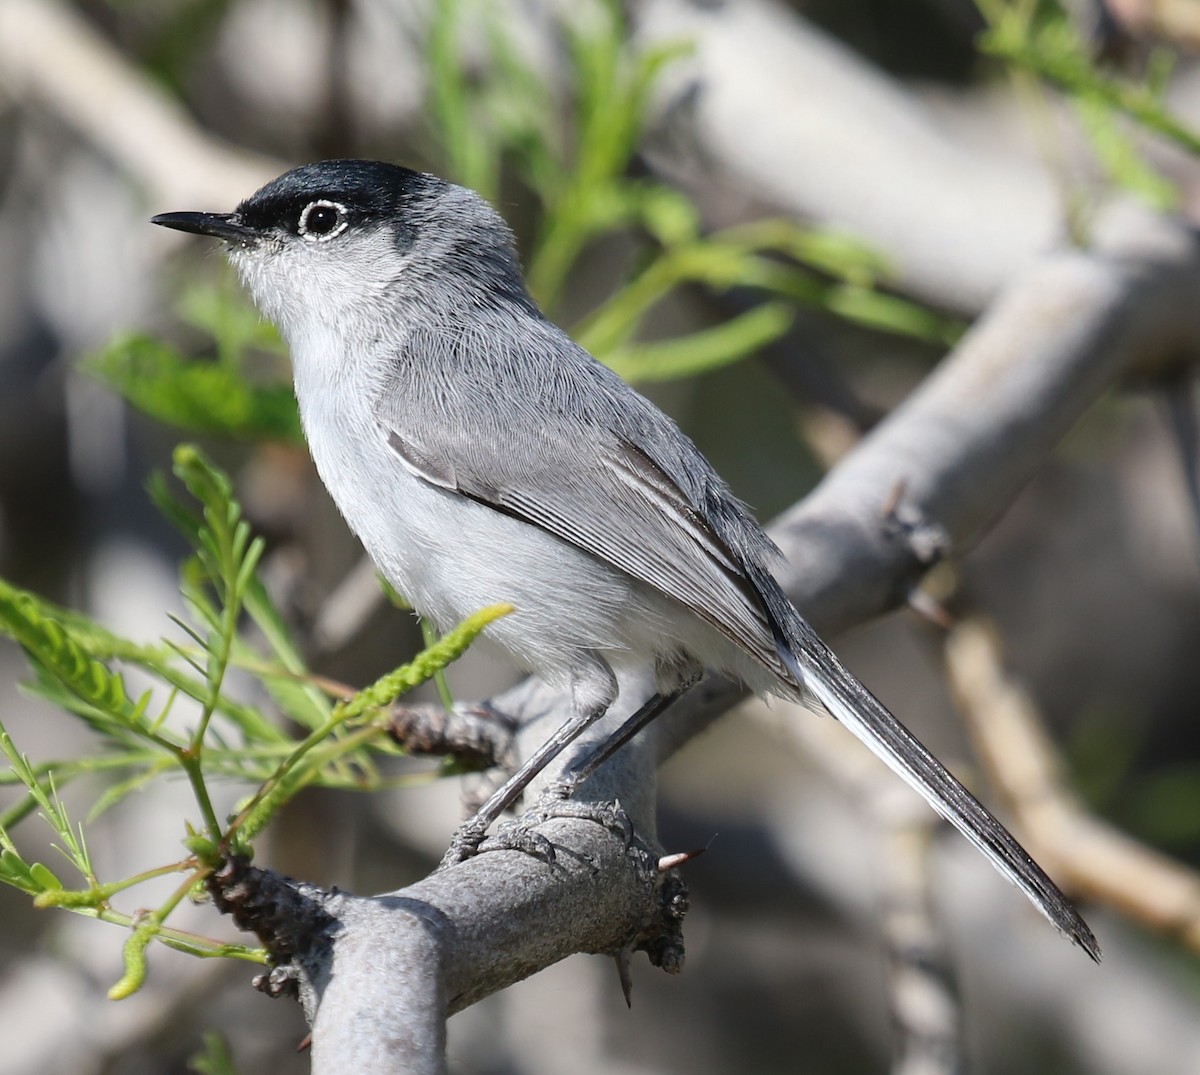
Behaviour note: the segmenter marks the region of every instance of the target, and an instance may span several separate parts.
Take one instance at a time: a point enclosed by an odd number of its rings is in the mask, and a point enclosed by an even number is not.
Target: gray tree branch
[[[638,40],[644,47],[686,41],[691,54],[667,68],[659,87],[657,123],[646,151],[651,164],[687,189],[703,192],[721,188],[785,214],[846,228],[886,256],[902,289],[929,302],[971,314],[980,311],[1062,233],[1062,202],[1052,177],[1035,162],[991,145],[970,145],[951,136],[913,94],[780,3],[771,0],[701,3],[690,0],[640,0],[630,6]]]
[[[282,170],[277,161],[236,148],[198,127],[163,89],[134,67],[74,10],[53,0],[5,0],[0,5],[0,95],[47,110],[82,133],[131,176],[136,177],[155,204],[196,204],[232,205]]]

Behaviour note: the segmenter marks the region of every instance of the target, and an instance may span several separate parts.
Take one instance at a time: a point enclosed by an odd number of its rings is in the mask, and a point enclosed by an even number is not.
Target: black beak
[[[196,234],[212,236],[224,240],[245,243],[259,236],[257,231],[241,223],[234,214],[221,214],[190,212],[175,212],[156,215],[151,219],[151,223],[173,229]]]

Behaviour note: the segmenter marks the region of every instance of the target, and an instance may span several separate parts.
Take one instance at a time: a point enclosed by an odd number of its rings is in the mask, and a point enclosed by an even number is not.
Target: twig
[[[21,103],[49,109],[139,182],[152,202],[164,206],[229,208],[285,168],[275,161],[237,148],[202,131],[163,90],[125,60],[76,10],[56,0],[5,0],[0,5],[0,90]]]
[[[485,703],[474,705],[460,705],[448,711],[440,705],[406,705],[392,707],[388,733],[411,753],[454,757],[462,767],[480,769],[499,765],[510,768],[514,766],[513,724],[509,719]]]
[[[830,720],[814,719],[794,706],[777,704],[748,706],[749,712],[834,782],[842,793],[861,811],[878,832],[883,853],[881,868],[872,875],[875,889],[871,894],[881,910],[883,937],[889,957],[889,1001],[892,1013],[894,1045],[893,1075],[952,1075],[963,1070],[960,1003],[933,889],[932,836],[945,825],[877,759]]]
[[[913,816],[911,811],[872,811],[884,832],[885,855],[883,877],[885,892],[883,925],[889,953],[890,971],[889,996],[892,1011],[895,1055],[892,1075],[957,1075],[964,1070],[960,1000],[957,984],[946,950],[944,931],[935,906],[930,858],[931,837],[938,822],[927,810]]]
[[[946,639],[946,667],[963,715],[994,783],[1007,799],[1020,831],[1028,837],[1030,848],[1051,874],[1082,897],[1109,905],[1152,928],[1175,937],[1192,950],[1200,953],[1200,874],[1148,848],[1089,814],[1067,787],[1056,752],[1045,733],[1034,701],[1006,674],[999,640],[990,627],[977,620],[964,622]]]
[[[1103,233],[1100,248],[1089,254],[1075,251],[1053,255],[1018,281],[935,374],[833,470],[819,488],[771,530],[790,558],[780,580],[817,628],[828,635],[901,603],[924,566],[902,534],[888,539],[879,513],[900,481],[906,506],[941,527],[956,552],[971,542],[999,515],[1079,416],[1120,376],[1187,360],[1200,351],[1200,321],[1194,317],[1194,296],[1200,292],[1200,243],[1188,230],[1162,218],[1139,215]],[[323,970],[300,983],[309,1011],[318,1011],[314,1039],[314,1073],[338,1070],[336,1050],[326,1053],[321,1038],[341,1025],[325,1011],[365,1006],[404,1022],[403,1012],[428,1012],[427,996],[444,995],[452,1011],[580,947],[580,917],[618,915],[602,923],[605,937],[635,934],[658,913],[654,892],[630,872],[613,834],[587,821],[555,821],[547,829],[562,862],[592,862],[586,881],[525,857],[496,852],[437,873],[417,885],[370,903],[370,934],[359,934],[360,921],[345,919]],[[653,779],[656,762],[729,707],[742,694],[736,686],[708,678],[642,739],[620,753],[593,790],[596,797],[619,797],[646,838],[653,832]],[[496,707],[521,721],[519,752],[531,750],[561,715],[563,699],[530,681],[496,700]],[[519,922],[526,935],[489,946],[485,936],[493,919]],[[430,955],[430,934],[411,920],[432,908],[449,923]],[[405,1033],[437,1050],[441,1032],[414,1017]],[[418,949],[425,969],[416,980],[378,971],[381,966],[412,966]],[[385,1065],[389,1038],[376,1042],[378,1065]],[[372,952],[372,960],[346,958],[349,951]],[[445,969],[449,961],[459,968],[454,978]]]

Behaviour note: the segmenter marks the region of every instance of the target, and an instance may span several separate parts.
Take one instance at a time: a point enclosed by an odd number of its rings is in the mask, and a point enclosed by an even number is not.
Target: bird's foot
[[[451,838],[450,844],[439,865],[438,871],[462,862],[476,855],[487,838],[487,822],[481,822],[476,815],[461,825]]]
[[[583,801],[570,798],[578,785],[569,781],[558,781],[550,784],[541,792],[520,820],[536,825],[553,818],[568,818],[591,821],[621,836],[627,848],[633,841],[634,831],[631,820],[618,801]]]
[[[633,842],[634,831],[631,820],[617,801],[605,802],[576,801],[570,798],[575,786],[565,782],[556,782],[545,789],[525,813],[500,825],[493,836],[486,835],[486,825],[474,818],[466,822],[454,835],[439,868],[446,868],[481,853],[502,850],[522,851],[553,865],[557,861],[554,846],[546,837],[536,831],[536,827],[556,817],[591,821],[621,836],[627,847]]]

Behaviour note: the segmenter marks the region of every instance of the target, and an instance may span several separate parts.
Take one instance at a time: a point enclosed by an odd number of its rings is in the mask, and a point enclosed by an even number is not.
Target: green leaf
[[[244,594],[244,606],[286,674],[280,675],[261,674],[261,681],[274,700],[291,719],[308,728],[319,727],[329,716],[332,707],[325,695],[306,679],[308,668],[287,626],[260,579],[252,578]],[[235,655],[242,656],[246,647],[240,644],[235,647]]]
[[[301,788],[317,779],[322,767],[350,749],[343,743],[335,743],[323,757],[317,750],[343,725],[370,710],[384,708],[401,695],[428,680],[461,656],[470,644],[490,623],[514,610],[512,605],[498,604],[479,611],[419,654],[412,661],[389,673],[336,707],[326,724],[308,735],[278,767],[276,771],[242,810],[226,835],[239,845],[254,838]]]
[[[669,340],[626,345],[604,355],[604,361],[623,377],[632,380],[664,380],[696,375],[740,360],[783,335],[790,327],[794,318],[791,308],[781,301],[764,304],[713,327]]]
[[[337,707],[333,718],[343,722],[361,714],[368,709],[386,706],[403,694],[428,680],[459,658],[479,634],[494,621],[514,611],[514,606],[502,603],[485,608],[467,618],[453,630],[425,649],[410,662],[387,674]]]
[[[823,307],[847,320],[874,329],[950,345],[955,342],[963,331],[960,325],[905,299],[872,289],[850,285],[836,285],[825,291]]]
[[[168,425],[193,432],[239,438],[276,440],[298,445],[305,443],[291,386],[285,383],[254,385],[233,364],[185,358],[176,349],[159,340],[146,336],[123,337],[84,362],[83,368],[107,384],[137,408]]]
[[[499,187],[500,150],[487,124],[481,123],[475,107],[478,91],[469,81],[470,64],[464,60],[460,29],[464,21],[464,0],[443,0],[435,6],[428,37],[428,49],[430,84],[430,107],[451,172],[457,181],[476,190],[490,200],[496,199]]]
[[[1073,96],[1092,99],[1128,115],[1149,130],[1170,140],[1194,155],[1200,155],[1200,132],[1176,118],[1163,105],[1160,86],[1155,78],[1142,85],[1127,79],[1108,77],[1096,67],[1080,34],[1067,16],[1059,13],[1035,29],[1014,14],[997,22],[977,40],[981,51],[1038,74]]]
[[[33,877],[30,865],[24,862],[13,849],[6,847],[0,853],[0,880],[31,895],[35,895],[42,891],[42,887]]]
[[[161,755],[127,778],[108,785],[87,813],[87,822],[93,822],[109,809],[134,791],[139,790],[154,779],[175,768],[174,759]]]
[[[1112,181],[1137,196],[1159,212],[1171,212],[1178,208],[1181,195],[1175,184],[1168,180],[1144,159],[1116,116],[1105,104],[1090,98],[1080,98],[1075,101],[1077,113],[1098,159]]]
[[[452,710],[454,706],[454,699],[445,676],[444,669],[440,669],[434,673],[433,679],[442,704],[447,711]],[[431,622],[425,619],[421,619],[420,626],[424,643],[427,648],[436,644],[437,640],[436,630]]]
[[[189,1070],[200,1075],[238,1075],[230,1046],[222,1036],[214,1031],[207,1031],[202,1038],[203,1048],[188,1058]]]
[[[43,863],[35,862],[29,868],[29,875],[31,879],[38,887],[38,891],[62,891],[64,886],[61,880],[47,867]]]
[[[648,184],[638,199],[641,222],[651,236],[664,246],[668,247],[696,241],[700,233],[699,213],[691,201],[679,191],[657,184]]]
[[[263,318],[253,306],[238,292],[231,293],[227,289],[209,286],[193,286],[186,291],[180,301],[180,313],[184,320],[212,337],[215,342],[219,361],[230,366],[238,366],[248,350],[256,350],[284,354],[284,347],[276,326]]]
[[[39,598],[0,579],[0,631],[10,636],[24,648],[39,672],[52,678],[98,713],[130,725],[136,723],[137,709],[128,698],[122,677],[101,662],[90,657],[85,648],[73,636],[69,628],[55,619]]]

